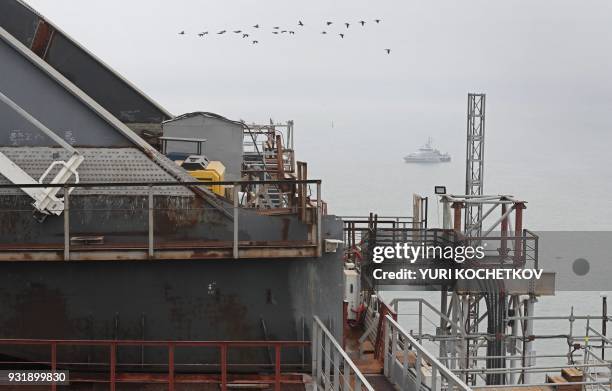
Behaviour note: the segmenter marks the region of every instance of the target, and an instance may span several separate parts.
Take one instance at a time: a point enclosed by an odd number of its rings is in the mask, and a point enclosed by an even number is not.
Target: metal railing
[[[387,314],[386,319],[384,362],[384,375],[402,390],[416,389],[445,390],[457,390],[468,391],[472,389],[467,385],[445,366],[432,354],[428,351],[413,337],[402,328],[391,316]],[[426,376],[429,380],[424,379],[424,371],[431,371]],[[410,387],[410,383],[414,383],[414,387]],[[401,369],[401,373],[396,372]]]
[[[214,251],[216,258],[227,258],[258,257],[255,253],[260,250],[265,253],[271,247],[287,248],[297,246],[303,249],[295,252],[311,256],[320,256],[322,252],[322,236],[321,225],[324,208],[324,203],[321,199],[321,180],[300,180],[240,181],[190,182],[85,183],[59,185],[53,184],[1,184],[0,189],[7,188],[58,187],[63,188],[63,200],[65,205],[62,215],[63,223],[62,242],[44,244],[34,241],[31,247],[47,253],[63,250],[63,260],[88,258],[78,251],[83,250],[94,250],[99,255],[106,247],[126,252],[126,259],[170,259],[181,251],[196,250],[202,255],[207,250]],[[291,240],[266,240],[265,246],[260,243],[242,242],[240,236],[240,211],[249,209],[240,203],[240,188],[251,184],[262,185],[290,185],[305,189],[308,184],[316,184],[316,199],[300,194],[294,194],[300,202],[295,202],[292,210],[285,211],[285,213],[294,214],[308,226],[308,234],[301,239]],[[156,222],[157,217],[177,219],[183,224],[187,221],[198,221],[199,212],[204,213],[207,209],[216,211],[232,220],[231,228],[232,232],[231,240],[224,238],[204,240],[179,240],[168,243],[156,240],[158,236],[164,236],[156,230],[166,229]],[[104,234],[88,231],[85,237],[79,232],[72,233],[73,223],[71,216],[78,222],[86,218],[81,213],[113,215],[113,220],[117,223],[124,219],[124,223],[138,226],[134,231],[134,237],[129,244],[126,240],[110,243],[97,243],[104,240]],[[232,187],[232,197],[224,201],[211,195],[207,198],[209,202],[198,206],[159,205],[159,200],[170,196],[155,194],[158,188],[168,189],[183,187],[202,193],[202,188],[211,186]],[[83,189],[95,195],[95,189],[110,189],[117,191],[123,189],[130,190],[136,200],[134,205],[116,205],[95,209],[82,209],[74,206],[74,200],[86,195],[81,195],[76,192],[71,194],[72,189]],[[22,253],[29,250],[28,243],[17,246],[8,243],[0,247],[0,253]],[[32,210],[19,210],[13,209],[0,209],[0,217],[5,222],[7,214],[32,213]],[[305,254],[303,247],[312,247],[312,253]],[[146,234],[136,238],[144,227]],[[93,246],[81,246],[85,242]],[[40,259],[44,260],[52,255],[47,255]],[[184,218],[180,219],[182,213]]]
[[[376,391],[348,356],[319,318],[315,315],[313,323],[312,360],[312,375],[315,386],[315,390],[324,391],[330,390],[339,391],[355,391],[359,390]]]
[[[39,347],[43,346],[48,348],[49,360],[33,362],[14,362],[6,360],[0,361],[1,365],[17,365],[34,364],[47,367],[53,372],[66,368],[80,368],[79,374],[91,367],[93,363],[84,363],[64,362],[58,359],[58,348],[97,347],[105,349],[109,360],[103,363],[98,363],[93,366],[106,368],[106,376],[81,377],[69,379],[71,383],[105,383],[109,385],[111,391],[114,391],[119,383],[143,384],[167,384],[170,391],[174,391],[177,384],[185,383],[194,384],[218,384],[221,390],[226,391],[232,380],[229,374],[229,368],[235,364],[229,363],[228,356],[229,350],[258,348],[263,349],[273,349],[274,355],[270,376],[258,375],[240,381],[247,384],[272,385],[275,391],[280,391],[282,384],[303,382],[282,374],[281,354],[283,349],[307,347],[310,343],[306,341],[153,341],[131,340],[56,340],[34,339],[0,339],[0,346]],[[167,352],[167,360],[165,364],[153,364],[156,368],[163,367],[166,371],[131,373],[127,376],[121,376],[121,368],[127,365],[119,363],[117,351],[121,347],[150,347],[165,348]],[[175,354],[180,348],[214,349],[218,351],[218,362],[212,365],[215,370],[213,374],[190,374],[185,377],[180,376],[181,368],[188,366],[208,366],[204,364],[182,364],[175,361]],[[56,391],[57,384],[51,383],[51,390]],[[261,364],[247,364],[254,366],[264,366]]]
[[[612,348],[612,340],[594,328],[590,324],[590,319],[587,319],[584,343],[584,363],[590,366],[583,369],[584,376],[586,381],[594,382],[592,389],[608,390],[612,389],[612,362],[605,359],[605,350]],[[608,371],[607,383],[601,383],[601,375],[598,370],[598,369],[602,367],[606,368]],[[600,345],[591,345],[591,339],[600,340]],[[600,354],[595,353],[595,349],[602,349]]]
[[[509,316],[505,318],[506,322],[540,321],[544,322],[559,321],[568,321],[568,331],[560,334],[508,335],[503,336],[504,341],[509,344],[544,339],[557,339],[565,342],[562,346],[567,345],[569,350],[565,354],[548,351],[543,354],[529,354],[527,360],[520,349],[503,356],[477,355],[466,356],[459,347],[460,342],[467,340],[486,341],[496,336],[481,332],[467,334],[460,323],[451,319],[426,300],[421,298],[395,298],[388,304],[393,307],[403,325],[410,324],[409,334],[420,344],[430,349],[444,345],[446,354],[436,357],[458,376],[477,375],[482,377],[487,374],[504,374],[516,379],[527,374],[541,374],[558,373],[566,368],[576,368],[584,374],[583,381],[561,383],[565,387],[583,385],[587,389],[612,390],[612,363],[607,356],[612,348],[612,340],[602,332],[592,326],[593,322],[602,322],[602,329],[611,318],[604,314],[600,316],[592,315],[574,315],[573,308],[569,315],[561,316]],[[476,364],[476,362],[483,362],[496,358],[504,358],[510,367],[498,368],[486,368]],[[554,359],[562,362],[538,366],[534,363],[536,358]],[[586,322],[586,331],[583,335],[576,334],[575,322]],[[449,329],[447,333],[431,332],[439,327],[442,319]],[[512,380],[503,387],[525,387],[525,384],[516,384]],[[402,303],[415,305],[417,309],[399,308]],[[527,382],[527,385],[543,385],[552,386],[556,383],[537,383]],[[472,364],[469,368],[461,364],[469,359]],[[415,317],[408,320],[407,316]]]

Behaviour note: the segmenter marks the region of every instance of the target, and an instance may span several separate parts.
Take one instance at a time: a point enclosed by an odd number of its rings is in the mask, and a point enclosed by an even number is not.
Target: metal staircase
[[[243,166],[242,175],[244,179],[253,180],[278,180],[297,179],[295,175],[295,162],[293,148],[288,146],[288,143],[293,143],[293,122],[289,121],[285,124],[255,125],[245,126],[243,149]],[[247,204],[270,209],[287,208],[291,207],[293,189],[287,186],[275,185],[259,185],[247,190]]]

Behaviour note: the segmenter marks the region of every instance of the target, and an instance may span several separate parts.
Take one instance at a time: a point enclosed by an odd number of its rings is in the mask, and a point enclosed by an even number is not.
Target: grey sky
[[[466,95],[469,91],[487,93],[487,190],[494,192],[524,192],[544,208],[545,193],[568,191],[568,170],[576,174],[589,172],[584,187],[610,191],[611,159],[606,157],[612,142],[612,2],[608,0],[569,1],[561,0],[493,1],[489,0],[401,1],[328,0],[294,1],[266,0],[90,1],[68,0],[29,0],[30,4],[175,114],[197,110],[213,111],[246,122],[295,119],[299,158],[310,161],[313,174],[329,182],[328,193],[340,211],[355,213],[360,204],[346,197],[347,182],[376,177],[383,183],[392,176],[371,166],[387,161],[387,170],[408,170],[395,177],[407,182],[397,189],[407,201],[409,192],[430,186],[411,182],[411,172],[400,159],[431,135],[440,149],[450,151],[455,159],[451,173],[442,174],[440,181],[453,182],[456,192],[462,192]],[[504,180],[514,169],[525,171],[538,164],[541,177],[509,186]],[[251,45],[234,34],[216,35],[217,30],[247,29],[257,22],[264,27],[250,37],[259,40],[259,45]],[[276,25],[297,31],[295,36],[273,36],[270,31]],[[377,187],[365,190],[362,196],[376,199]],[[578,194],[572,185],[571,196],[590,198],[585,189]],[[211,32],[205,39],[194,36],[205,29]],[[355,23],[362,18],[368,22],[363,29]],[[334,20],[333,28],[324,27],[325,20]],[[306,23],[304,29],[296,26],[298,19]],[[339,24],[347,21],[352,23],[348,30]],[[384,20],[379,26],[372,22],[375,17]],[[177,36],[179,30],[186,30],[187,36]],[[390,56],[383,52],[386,47],[393,49]],[[343,29],[347,38],[336,36]],[[370,171],[359,171],[368,164]]]

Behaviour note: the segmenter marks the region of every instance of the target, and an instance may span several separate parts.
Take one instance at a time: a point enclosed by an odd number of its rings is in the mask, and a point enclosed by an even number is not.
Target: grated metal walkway
[[[373,386],[376,391],[396,391],[396,389],[383,374],[377,374],[375,375],[365,375],[365,376],[369,383]]]

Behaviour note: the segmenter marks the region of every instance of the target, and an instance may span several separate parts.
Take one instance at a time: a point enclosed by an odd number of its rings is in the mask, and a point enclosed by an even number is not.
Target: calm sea
[[[526,227],[534,230],[569,231],[612,230],[612,160],[610,153],[612,142],[612,132],[592,126],[576,126],[573,131],[561,131],[553,127],[528,126],[524,128],[517,124],[516,129],[507,129],[502,133],[493,129],[487,132],[485,159],[485,194],[511,194],[528,202],[525,213]],[[428,135],[426,131],[388,131],[376,124],[365,130],[355,121],[355,132],[350,138],[331,128],[325,144],[318,146],[317,158],[310,157],[312,171],[323,179],[324,198],[328,200],[332,212],[341,215],[363,215],[371,211],[387,215],[411,215],[412,192],[430,197],[429,220],[431,226],[441,226],[441,210],[433,193],[434,185],[446,185],[450,193],[463,194],[465,173],[465,129],[439,133],[434,143],[437,148],[452,155],[453,162],[438,164],[405,164],[402,157],[422,145]],[[541,297],[536,307],[536,315],[569,315],[572,306],[576,314],[601,315],[601,292],[560,292],[552,297]],[[567,321],[536,321],[535,334],[567,334],[569,329]],[[568,350],[564,340],[545,340],[536,342],[537,353],[566,354]],[[385,292],[387,298],[398,296],[409,297],[414,295],[427,298],[435,304],[439,304],[439,295],[432,292],[413,292],[409,293]],[[403,315],[399,319],[407,329],[415,329],[417,324],[414,317]],[[550,270],[555,270],[555,260],[541,259],[541,265]],[[575,329],[584,334],[584,323],[576,322]],[[551,364],[553,360],[544,359],[536,361],[538,365]],[[536,374],[534,378],[544,381],[544,374]]]

